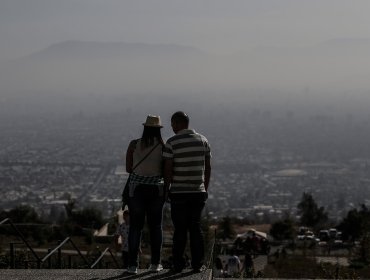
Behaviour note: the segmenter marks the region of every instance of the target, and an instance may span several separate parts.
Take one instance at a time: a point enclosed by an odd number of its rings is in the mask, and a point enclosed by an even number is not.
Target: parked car
[[[328,230],[320,230],[319,235],[320,242],[321,241],[325,241],[326,242],[330,240],[330,235]]]

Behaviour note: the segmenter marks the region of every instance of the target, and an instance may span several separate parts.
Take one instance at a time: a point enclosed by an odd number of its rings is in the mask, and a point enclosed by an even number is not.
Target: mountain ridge
[[[367,75],[370,70],[370,40],[356,40],[347,38],[327,41],[312,46],[300,47],[263,47],[229,55],[220,55],[210,54],[195,47],[172,44],[156,44],[119,42],[65,41],[51,45],[39,51],[7,63],[0,63],[0,82],[2,86],[2,92],[35,91],[108,92],[119,92],[123,90],[130,92],[195,92],[199,91],[218,92],[227,92],[235,90],[244,92],[251,88],[285,90],[300,90],[308,87],[326,91],[366,90],[370,85]]]
[[[194,47],[174,44],[154,44],[142,43],[112,42],[69,40],[53,44],[41,50],[17,59],[18,61],[24,59],[30,60],[31,59],[40,59],[77,58],[90,58],[93,56],[106,58],[107,57],[120,57],[140,55],[149,56],[172,56],[176,55],[185,56],[204,56],[206,53],[201,50]]]

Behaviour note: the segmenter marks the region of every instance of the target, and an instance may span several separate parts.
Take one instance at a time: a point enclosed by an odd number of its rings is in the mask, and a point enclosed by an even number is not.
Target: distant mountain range
[[[156,44],[136,43],[114,42],[104,42],[82,41],[71,40],[54,44],[40,51],[31,54],[16,60],[19,61],[33,59],[73,59],[77,58],[82,59],[87,59],[117,57],[136,57],[140,56],[151,57],[163,57],[184,56],[201,58],[208,55],[207,53],[194,47],[172,44]],[[325,54],[328,50],[333,52],[358,49],[363,49],[364,54],[370,54],[370,39],[364,38],[351,39],[349,38],[341,38],[325,41],[316,45],[305,47],[266,47],[262,46],[249,51],[244,51],[243,56],[251,56],[262,51],[270,52],[300,53],[303,55],[312,52]],[[239,52],[237,56],[242,55]]]
[[[38,52],[29,55],[21,59],[88,59],[111,58],[122,58],[143,56],[147,57],[190,56],[201,56],[206,54],[200,50],[193,47],[170,44],[155,44],[135,43],[113,42],[98,42],[76,41],[66,41],[60,43],[54,44]]]
[[[299,89],[307,87],[330,90],[354,88],[365,89],[370,87],[368,76],[370,69],[370,39],[333,39],[311,47],[293,48],[260,47],[240,53],[224,56],[215,56],[193,47],[170,44],[155,44],[112,42],[97,42],[67,41],[52,45],[40,51],[21,58],[0,63],[0,81],[2,94],[32,91],[55,92],[130,92],[134,91],[149,92],[199,91],[204,90],[211,91],[246,90],[250,88]]]
[[[207,60],[208,55],[204,52],[193,47],[170,44],[156,44],[109,42],[97,42],[67,41],[52,45],[42,50],[20,58],[5,62],[0,65],[0,81],[3,93],[33,91],[61,92],[65,91],[74,92],[117,92],[138,90],[143,91],[160,91],[167,85],[178,88],[183,81],[189,81],[198,67],[193,66],[203,60]]]

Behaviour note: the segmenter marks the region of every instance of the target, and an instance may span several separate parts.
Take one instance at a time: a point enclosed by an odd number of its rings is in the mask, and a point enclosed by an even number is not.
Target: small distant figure
[[[270,252],[271,248],[269,242],[266,238],[262,238],[260,242],[261,248],[261,250],[263,253],[268,255]]]
[[[128,259],[129,255],[128,250],[129,252],[128,240],[130,221],[129,211],[125,210],[123,213],[123,222],[118,226],[116,231],[114,235],[115,239],[115,243],[118,248],[119,244],[119,238],[121,238],[121,249],[123,268],[126,269],[128,268]]]
[[[260,251],[260,239],[254,231],[252,234],[252,249],[255,255],[259,253]]]
[[[234,244],[233,244],[236,251],[238,252],[243,250],[243,243],[242,238],[238,237],[234,242]]]
[[[254,276],[254,265],[253,258],[251,253],[247,252],[245,255],[243,265],[241,271],[243,273],[243,277],[249,278],[253,278]]]
[[[231,277],[239,277],[241,268],[240,267],[241,263],[239,258],[233,251],[233,253],[229,258],[228,260],[225,268],[226,272],[226,276]]]
[[[251,236],[247,236],[244,242],[243,243],[243,250],[244,252],[248,252],[252,251],[253,247],[253,241]]]

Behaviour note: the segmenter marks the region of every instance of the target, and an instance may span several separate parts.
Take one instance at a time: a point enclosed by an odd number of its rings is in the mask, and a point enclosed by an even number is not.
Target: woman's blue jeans
[[[142,233],[146,217],[150,235],[151,259],[151,264],[159,264],[163,239],[162,226],[163,207],[164,203],[164,196],[159,196],[158,185],[138,185],[135,189],[134,196],[129,198],[128,206],[130,214],[130,227],[128,239],[129,251],[129,266],[139,266],[139,251]]]

